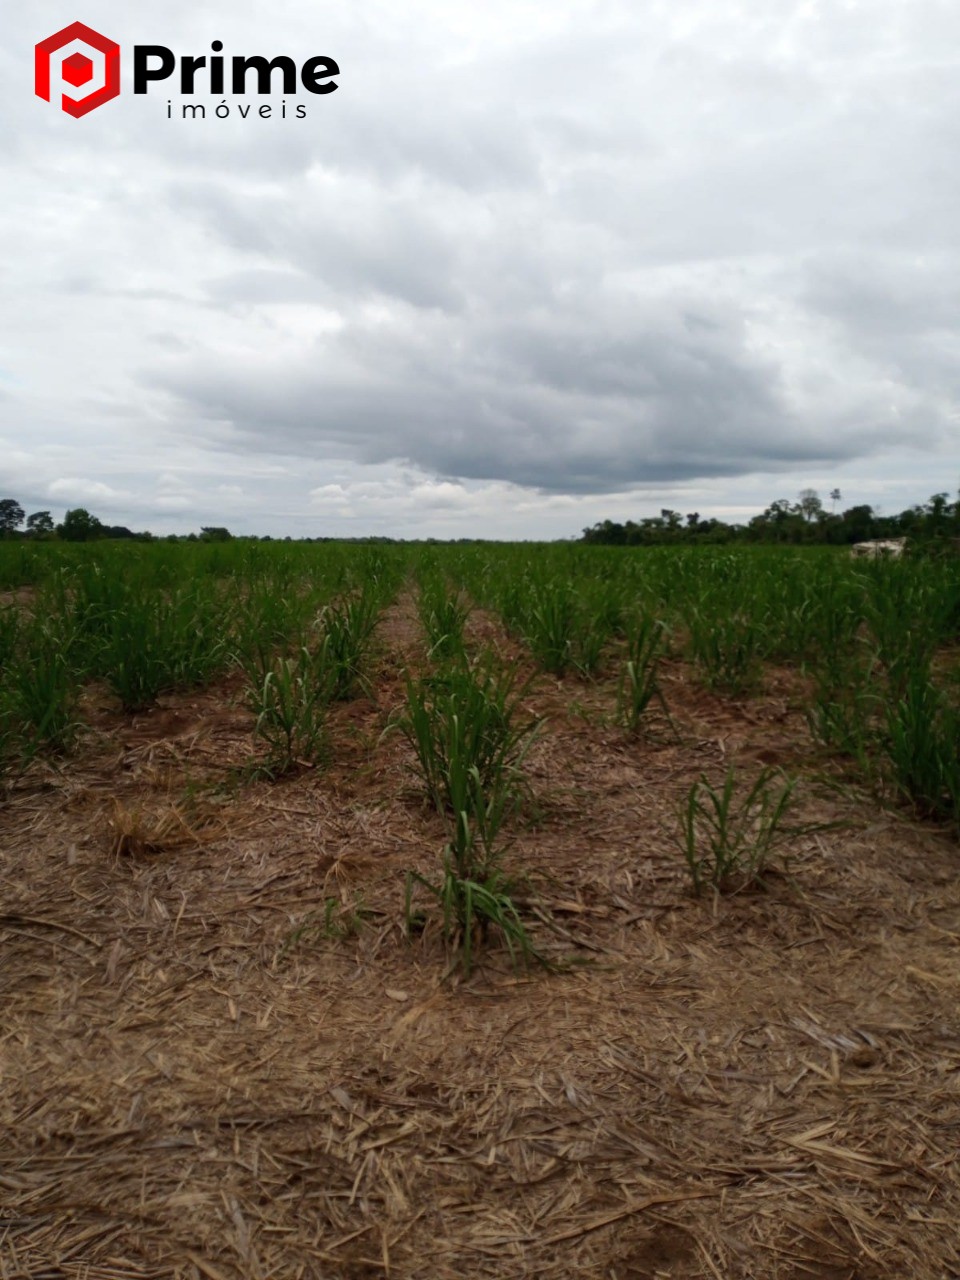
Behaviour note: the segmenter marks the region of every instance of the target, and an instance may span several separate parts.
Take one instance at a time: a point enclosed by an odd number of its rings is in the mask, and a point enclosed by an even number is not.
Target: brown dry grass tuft
[[[173,802],[152,803],[145,807],[138,805],[129,806],[112,797],[113,812],[108,822],[110,834],[110,851],[115,856],[139,857],[188,848],[199,849],[205,840],[224,833],[224,825],[219,816],[198,812],[195,805],[188,806],[193,812],[184,812],[187,806]]]

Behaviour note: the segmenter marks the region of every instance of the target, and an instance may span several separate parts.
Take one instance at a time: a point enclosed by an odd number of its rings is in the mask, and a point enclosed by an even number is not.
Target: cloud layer
[[[852,498],[897,507],[956,484],[960,461],[956,395],[960,268],[956,226],[960,13],[932,0],[769,4],[747,14],[736,4],[496,3],[486,6],[362,4],[322,14],[301,0],[195,8],[177,0],[151,19],[109,0],[95,0],[82,18],[122,43],[164,43],[191,55],[222,39],[226,52],[335,56],[342,87],[324,99],[301,94],[307,119],[239,120],[229,94],[230,119],[182,120],[173,87],[133,97],[126,58],[122,97],[77,121],[32,96],[32,44],[76,15],[18,13],[7,23],[0,59],[5,124],[0,140],[8,196],[0,210],[0,487],[33,506],[83,505],[126,523],[172,529],[213,522],[276,532],[358,532],[569,535],[603,515],[679,506],[738,511],[807,485],[843,485]]]

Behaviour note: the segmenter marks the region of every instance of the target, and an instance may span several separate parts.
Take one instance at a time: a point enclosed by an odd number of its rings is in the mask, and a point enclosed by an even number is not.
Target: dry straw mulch
[[[668,672],[667,695],[683,737],[631,743],[605,721],[614,685],[541,680],[530,703],[552,720],[529,760],[540,819],[518,833],[512,860],[531,873],[530,918],[539,943],[567,968],[516,974],[496,951],[467,982],[449,964],[433,928],[411,944],[402,934],[403,872],[435,865],[443,829],[417,798],[404,742],[380,734],[401,687],[386,660],[376,695],[336,711],[331,766],[275,784],[210,786],[250,755],[249,724],[227,690],[169,701],[150,717],[105,720],[79,760],[21,781],[0,812],[0,1278],[39,1278],[519,1277],[754,1277],[758,1280],[939,1280],[960,1275],[960,965],[959,850],[937,833],[881,812],[853,792],[807,792],[808,815],[848,824],[797,844],[789,868],[762,892],[694,902],[670,841],[676,800],[701,770],[718,777],[728,760],[800,759],[808,746],[786,684],[740,705],[706,697],[679,663]],[[409,610],[396,609],[385,632],[395,654],[415,644]]]

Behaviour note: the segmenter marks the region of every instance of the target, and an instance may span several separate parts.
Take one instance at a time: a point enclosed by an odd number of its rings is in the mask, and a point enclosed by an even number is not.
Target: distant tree
[[[671,509],[661,509],[660,519],[663,523],[667,532],[671,535],[673,535],[682,528],[682,513]]]
[[[836,512],[836,504],[842,500],[842,495],[839,488],[833,488],[831,491],[829,496],[833,505],[833,511]]]
[[[816,490],[810,489],[803,489],[798,496],[798,510],[808,522],[821,517],[823,510],[822,502]]]
[[[779,499],[772,502],[765,512],[765,517],[777,523],[781,523],[787,520],[790,514],[790,505],[788,499]]]
[[[29,515],[26,520],[26,528],[29,534],[37,535],[48,534],[54,532],[54,521],[49,511],[39,511]]]
[[[626,541],[626,531],[623,525],[607,519],[589,528],[584,528],[583,533],[584,541],[601,543],[609,545],[620,545]]]
[[[842,518],[847,529],[848,537],[851,542],[866,541],[876,536],[876,517],[871,505],[862,504],[849,509],[843,513]]]
[[[950,512],[949,495],[945,492],[933,494],[926,507],[927,523],[929,531],[933,536],[942,536],[947,526]]]
[[[226,527],[216,527],[206,526],[201,528],[201,539],[205,541],[224,541],[231,540],[232,536]]]
[[[23,509],[17,501],[10,498],[0,500],[0,536],[7,536],[14,533],[24,519],[25,514]]]
[[[58,535],[62,540],[83,542],[99,537],[103,528],[99,519],[89,513],[85,508],[67,510],[63,522],[55,528]]]
[[[748,526],[748,536],[752,539],[758,539],[762,541],[785,542],[799,540],[794,536],[803,531],[802,518],[796,508],[792,508],[788,500],[778,498],[763,513],[752,518]]]

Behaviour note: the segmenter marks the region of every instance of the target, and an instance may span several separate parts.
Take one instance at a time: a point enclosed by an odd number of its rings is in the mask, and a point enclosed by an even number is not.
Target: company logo
[[[120,45],[77,20],[35,46],[35,94],[46,101],[59,99],[62,110],[77,119],[118,95],[120,91]]]
[[[246,121],[253,108],[243,102],[228,103],[225,93],[242,98],[252,89],[259,96],[270,96],[278,86],[284,95],[296,95],[300,88],[312,95],[327,96],[339,87],[334,78],[341,73],[335,59],[315,55],[300,62],[290,56],[222,56],[223,42],[217,38],[210,43],[211,55],[178,56],[165,45],[133,45],[133,92],[137,95],[147,94],[152,83],[174,79],[182,96],[209,95],[214,102],[181,104],[179,115],[184,119],[228,119],[233,113]],[[59,100],[63,111],[78,118],[120,94],[120,45],[77,21],[35,45],[35,93],[47,102]],[[255,109],[257,119],[288,118],[285,98],[277,107],[264,102]],[[306,107],[296,103],[291,118],[305,119]],[[167,101],[167,118],[174,119],[173,98]]]

